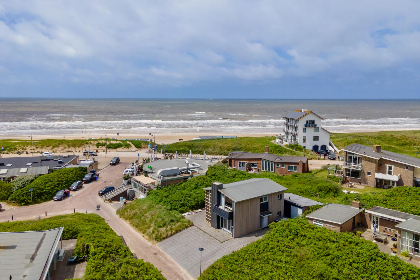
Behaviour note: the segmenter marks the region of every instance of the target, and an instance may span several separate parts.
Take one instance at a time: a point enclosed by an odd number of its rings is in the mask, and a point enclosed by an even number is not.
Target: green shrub
[[[337,233],[329,229],[312,225],[303,218],[297,218],[270,224],[270,230],[261,239],[246,246],[241,249],[219,259],[203,272],[199,279],[324,279],[414,279],[420,279],[420,269],[397,258],[381,252],[375,243],[357,237],[353,234],[347,233]]]
[[[315,211],[323,207],[325,205],[312,205],[314,206],[310,206],[308,210],[303,213],[304,218],[305,217]]]
[[[33,182],[26,186],[16,191],[9,197],[9,201],[16,202],[20,205],[26,205],[38,203],[51,200],[55,193],[60,190],[69,188],[72,183],[76,181],[81,180],[87,172],[85,167],[79,167],[77,168],[65,168],[58,170],[56,170],[50,174],[44,175],[37,178]],[[32,202],[31,199],[31,194],[29,189],[33,189],[32,196]]]
[[[357,237],[361,237],[362,233],[361,231],[356,231],[356,233],[355,233]]]
[[[13,185],[9,183],[2,181],[0,181],[0,201],[7,201],[10,196],[12,195],[13,191]]]
[[[35,174],[34,175],[30,175],[20,176],[16,178],[12,181],[13,187],[14,185],[13,191],[26,187],[28,184],[32,183],[35,179],[39,177],[41,175]]]
[[[410,256],[409,252],[407,251],[402,251],[400,254],[401,256],[409,258]]]
[[[149,142],[148,141],[132,140],[127,141],[130,142],[138,149],[143,149],[148,147]],[[152,147],[154,144],[155,143],[151,143]]]
[[[331,175],[328,175],[327,178],[332,181],[338,183],[340,183],[340,177]]]
[[[0,232],[9,232],[32,231],[46,230],[59,227],[64,227],[63,235],[63,239],[72,239],[77,238],[74,254],[81,256],[87,255],[87,264],[84,279],[105,279],[116,280],[125,279],[129,280],[134,279],[165,279],[153,265],[142,260],[136,260],[127,246],[123,245],[122,239],[111,229],[101,217],[95,214],[80,214],[75,214],[58,216],[40,220],[0,223]]]

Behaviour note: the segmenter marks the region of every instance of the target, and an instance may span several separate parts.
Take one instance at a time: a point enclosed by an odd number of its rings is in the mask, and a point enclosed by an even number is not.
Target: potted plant
[[[411,260],[411,256],[408,251],[403,251],[400,253],[400,257],[403,259],[407,260]]]

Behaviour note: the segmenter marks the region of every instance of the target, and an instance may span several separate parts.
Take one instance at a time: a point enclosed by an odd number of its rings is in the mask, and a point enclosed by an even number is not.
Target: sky
[[[108,98],[202,98],[345,99],[416,99],[420,98],[420,1],[321,1],[274,1],[220,0],[204,1],[66,0],[0,0],[0,97]]]

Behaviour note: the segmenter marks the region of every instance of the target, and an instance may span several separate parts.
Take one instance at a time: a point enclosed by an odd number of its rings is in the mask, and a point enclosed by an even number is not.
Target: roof
[[[213,165],[217,162],[215,161],[206,160],[200,159],[170,159],[172,160],[167,159],[169,160],[158,160],[151,162],[143,164],[143,168],[144,170],[149,172],[149,170],[146,166],[150,166],[153,168],[153,172],[156,173],[161,169],[174,168],[178,167],[179,168],[183,168],[187,166],[186,161],[187,160],[188,160],[189,164],[197,163],[197,164],[201,166],[197,169],[204,171],[203,174],[207,170],[209,166]]]
[[[131,178],[134,179],[136,181],[140,182],[144,184],[154,184],[155,182],[155,180],[149,177],[147,177],[143,175],[139,176],[135,176]]]
[[[259,153],[239,152],[234,152],[230,153],[228,158],[237,159],[251,159],[262,160],[262,159],[274,162],[285,163],[299,163],[299,161],[305,162],[309,159],[307,157],[297,156],[279,156],[274,154],[266,153]]]
[[[50,169],[59,168],[63,167],[73,160],[73,159],[77,157],[76,155],[70,155],[66,156],[56,156],[48,157],[44,156],[26,157],[20,157],[0,158],[0,169],[24,168],[29,167],[28,163],[32,163],[29,165],[32,167],[49,166]],[[63,161],[62,163],[58,163],[59,159]]]
[[[294,111],[291,112],[289,112],[283,117],[286,118],[293,119],[297,120],[301,118],[311,112],[306,111],[304,112],[298,111],[300,112]]]
[[[0,279],[9,279],[10,274],[13,279],[38,280],[46,279],[47,273],[51,263],[64,228],[63,227],[45,231],[19,232],[0,232],[0,246],[5,246],[0,252]]]
[[[309,214],[307,217],[313,219],[328,222],[339,224],[343,224],[355,216],[363,210],[348,205],[336,204],[332,203],[325,206]]]
[[[287,190],[286,188],[275,182],[269,179],[265,178],[255,178],[253,179],[245,180],[237,182],[224,185],[222,189],[218,190],[234,201],[238,202],[270,194]]]
[[[410,214],[390,209],[384,208],[379,206],[375,206],[365,211],[368,213],[372,214],[386,218],[388,218],[403,222],[411,218],[415,218],[417,216]]]
[[[418,233],[420,234],[420,220],[417,218],[412,218],[404,222],[397,224],[396,227],[401,229],[404,230],[413,232]]]
[[[385,159],[401,163],[412,166],[420,167],[420,159],[388,151],[382,149],[380,153],[375,152],[372,147],[359,144],[355,143],[357,144],[352,144],[344,148],[343,151],[350,152],[356,154],[373,158],[378,160],[381,159]]]
[[[21,168],[3,169],[3,165],[0,168],[0,178],[7,178],[20,176],[29,175],[33,175],[37,174],[41,175],[48,174],[49,172],[49,166],[29,167],[25,168]]]
[[[290,203],[299,207],[311,206],[318,205],[322,205],[324,204],[319,202],[300,196],[295,194],[289,193],[284,193],[284,200],[289,202]]]

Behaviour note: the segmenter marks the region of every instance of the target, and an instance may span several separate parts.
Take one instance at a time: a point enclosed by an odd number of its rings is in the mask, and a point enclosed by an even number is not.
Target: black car
[[[332,152],[330,152],[328,158],[328,159],[332,160],[336,160],[336,157],[334,153]]]
[[[110,161],[110,165],[116,165],[120,162],[120,158],[119,157],[115,157]]]
[[[105,187],[98,192],[98,195],[101,196],[105,194],[114,190],[115,188],[112,186],[108,186],[106,187]]]
[[[96,169],[93,169],[89,171],[89,173],[96,174],[97,169],[96,171]]]
[[[328,155],[328,152],[324,150],[318,150],[317,154],[318,153],[320,155]]]
[[[77,181],[73,183],[70,187],[70,189],[71,191],[75,191],[83,187],[83,182],[81,181]]]
[[[57,192],[53,198],[54,201],[60,201],[67,197],[68,197],[69,194],[68,193],[66,190],[61,190]]]
[[[89,173],[85,175],[82,180],[84,184],[85,183],[88,183],[92,181],[95,181],[97,177],[96,174],[93,173]]]

